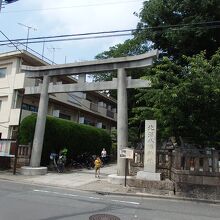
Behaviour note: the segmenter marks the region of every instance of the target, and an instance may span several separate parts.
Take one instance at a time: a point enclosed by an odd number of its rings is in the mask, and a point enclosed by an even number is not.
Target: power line
[[[0,29],[0,31],[5,38],[8,39],[8,40],[10,43],[11,44],[19,51],[22,53],[22,51],[18,48],[20,47],[16,46],[14,42],[12,42]],[[26,48],[38,55],[41,56],[41,54],[40,54],[36,51],[32,49],[29,47]],[[49,59],[43,56],[41,57],[43,58],[50,62],[54,64],[57,64],[55,63]],[[24,46],[24,44],[20,42],[16,42],[16,44],[22,44],[20,45]]]
[[[1,31],[0,31],[5,38],[9,41],[10,41],[10,43],[14,45],[16,49],[20,51],[21,52],[22,52],[9,38]]]
[[[132,35],[132,32],[137,31],[144,31],[151,30],[156,32],[167,31],[171,31],[184,30],[186,29],[191,30],[200,28],[207,29],[215,29],[220,27],[220,21],[210,21],[206,22],[201,22],[189,24],[168,25],[153,27],[147,27],[140,29],[133,29],[117,30],[101,32],[94,32],[78,34],[60,35],[41,37],[29,38],[30,42],[28,43],[32,43],[52,42],[63,41],[82,40],[91,39],[104,38],[113,37],[124,36],[128,36]],[[21,39],[12,39],[9,44],[8,41],[4,40],[0,41],[0,43],[4,43],[0,45],[0,46],[9,45],[10,45],[11,41],[16,42],[21,42],[25,40],[27,40],[23,38],[19,38]],[[97,36],[92,36],[94,35],[99,35]],[[126,33],[126,32],[130,32],[131,33]],[[47,39],[49,40],[44,40]]]
[[[103,3],[91,4],[81,5],[77,5],[62,7],[47,8],[39,9],[29,9],[21,10],[17,10],[2,12],[3,13],[18,13],[29,12],[40,11],[57,10],[63,10],[75,8],[82,8],[98,6],[111,5],[124,4],[136,2],[143,2],[143,0],[139,1],[141,0],[133,0],[129,1],[123,1],[111,2]]]
[[[35,42],[32,40],[49,39],[56,38],[75,37],[92,35],[102,35],[104,36],[98,36],[100,39],[100,37],[117,36],[117,32],[118,33],[130,32],[130,34],[128,33],[125,35],[132,35],[132,32],[137,31],[151,30],[156,31],[161,31],[161,29],[178,28],[186,27],[189,28],[193,29],[196,28],[219,28],[220,22],[220,21],[209,21],[205,22],[200,22],[188,24],[167,25],[163,25],[155,27],[147,27],[139,29],[132,29],[116,30],[108,31],[94,32],[90,32],[78,34],[74,34],[56,35],[52,36],[40,37],[29,38],[30,41],[31,39],[33,44]],[[14,39],[10,41],[23,41],[27,39],[23,38],[20,38],[18,39]],[[88,38],[74,38],[72,39],[81,40],[86,39]],[[0,43],[7,42],[9,42],[6,40],[0,40]],[[104,34],[116,34],[114,35],[103,35]],[[180,30],[178,29],[171,29],[174,30]],[[121,36],[121,34],[118,35]],[[95,39],[96,37],[94,36],[94,37]],[[92,38],[94,38],[93,37],[89,37]],[[40,43],[39,40],[38,43]]]
[[[96,32],[90,32],[78,34],[73,34],[59,35],[49,36],[43,37],[39,37],[29,38],[29,40],[43,39],[54,38],[69,37],[81,36],[92,35],[102,34],[115,33],[125,32],[134,31],[138,29],[125,29],[123,30],[114,30],[110,31]],[[15,39],[11,41],[20,41],[25,40],[25,38],[21,38],[19,39]],[[0,42],[6,42],[6,40],[1,40]]]
[[[59,39],[45,40],[33,41],[29,41],[29,44],[40,43],[53,42],[66,41],[81,40],[91,39],[106,38],[113,37],[126,36],[130,36],[133,34],[129,33],[131,34],[116,34],[112,35],[100,36],[82,37],[72,38]],[[12,43],[6,43],[4,44],[0,44],[0,46],[10,45]],[[19,44],[19,41],[18,42]]]

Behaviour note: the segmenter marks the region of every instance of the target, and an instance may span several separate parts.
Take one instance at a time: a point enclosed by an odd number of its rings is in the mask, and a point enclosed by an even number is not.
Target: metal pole
[[[45,40],[43,43],[42,56],[42,61],[44,57],[45,42]]]
[[[128,159],[126,157],[125,162],[125,181],[124,186],[126,187],[127,178],[128,168]]]
[[[28,47],[28,43],[29,35],[30,27],[28,27],[27,37],[26,46],[26,52]]]

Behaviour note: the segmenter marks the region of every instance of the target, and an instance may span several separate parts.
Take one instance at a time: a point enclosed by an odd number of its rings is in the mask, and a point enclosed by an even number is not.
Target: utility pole
[[[27,34],[26,47],[26,52],[28,50],[28,46],[29,34],[30,29],[33,29],[31,30],[37,31],[37,29],[33,27],[25,25],[26,24],[19,23],[18,24],[27,28]]]

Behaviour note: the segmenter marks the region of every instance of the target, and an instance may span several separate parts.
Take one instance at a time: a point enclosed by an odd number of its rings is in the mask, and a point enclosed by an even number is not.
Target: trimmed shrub
[[[42,165],[47,165],[49,162],[49,157],[51,152],[59,153],[59,151],[66,147],[68,150],[67,158],[69,159],[86,152],[97,155],[99,155],[103,147],[106,148],[107,152],[111,152],[111,138],[109,134],[105,130],[86,125],[79,124],[71,121],[57,118],[49,116],[47,116],[44,139],[42,155],[41,162]],[[26,144],[32,142],[34,135],[36,120],[37,117],[35,113],[23,119],[20,126],[19,139],[21,144]]]

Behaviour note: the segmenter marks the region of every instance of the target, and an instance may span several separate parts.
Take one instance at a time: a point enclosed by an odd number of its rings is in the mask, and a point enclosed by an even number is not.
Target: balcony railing
[[[90,102],[90,108],[93,112],[94,111],[98,112],[98,105],[94,103]]]

